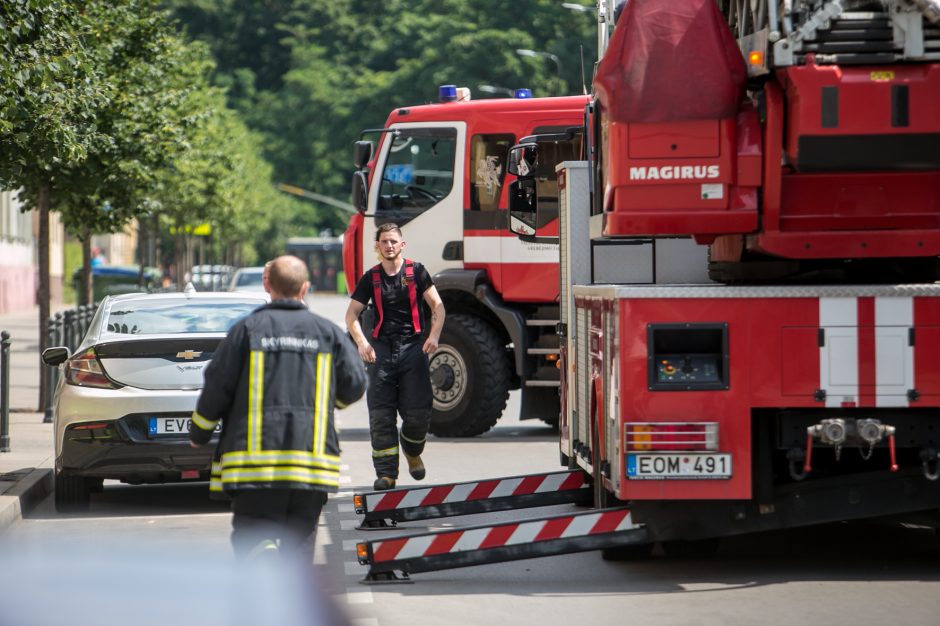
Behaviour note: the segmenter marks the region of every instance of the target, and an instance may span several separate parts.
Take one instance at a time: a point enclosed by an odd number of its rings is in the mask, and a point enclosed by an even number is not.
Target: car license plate
[[[729,479],[732,474],[732,460],[730,454],[632,454],[627,456],[626,478],[637,480],[706,479]]]
[[[191,417],[151,417],[149,420],[149,435],[152,436],[182,434],[188,434],[191,421]],[[221,431],[221,420],[214,431],[217,433]]]

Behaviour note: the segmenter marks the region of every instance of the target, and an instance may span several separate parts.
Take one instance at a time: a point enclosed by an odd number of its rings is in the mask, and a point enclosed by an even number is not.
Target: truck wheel
[[[451,315],[446,318],[438,349],[431,357],[430,368],[433,396],[433,408],[430,431],[435,436],[470,437],[484,433],[496,423],[506,406],[511,378],[504,345],[495,331],[479,319],[464,315]]]
[[[55,507],[58,512],[78,512],[87,510],[90,502],[90,487],[89,482],[86,478],[69,474],[64,472],[56,472],[54,482],[54,499]]]

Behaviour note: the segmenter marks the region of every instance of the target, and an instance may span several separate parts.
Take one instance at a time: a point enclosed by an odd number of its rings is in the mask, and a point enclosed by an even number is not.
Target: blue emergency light
[[[444,85],[439,87],[439,100],[442,102],[455,102],[457,99],[457,89],[456,85]]]
[[[514,98],[519,99],[525,99],[532,98],[532,93],[530,89],[526,88],[518,88],[514,90]]]

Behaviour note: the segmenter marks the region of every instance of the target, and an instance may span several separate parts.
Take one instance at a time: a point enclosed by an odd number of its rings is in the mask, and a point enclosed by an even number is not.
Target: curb
[[[22,470],[29,473],[23,478],[17,481],[15,485],[0,497],[0,533],[29,513],[33,508],[53,491],[53,470],[46,468]]]

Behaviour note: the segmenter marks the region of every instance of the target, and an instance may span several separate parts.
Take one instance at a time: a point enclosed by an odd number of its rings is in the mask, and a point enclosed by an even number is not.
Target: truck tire
[[[459,314],[447,316],[437,351],[430,358],[430,369],[434,400],[430,429],[433,435],[447,437],[472,437],[484,433],[496,423],[505,408],[508,399],[511,376],[504,346],[495,330],[477,318]]]
[[[90,487],[89,482],[86,478],[69,474],[64,472],[56,472],[54,479],[54,499],[55,507],[58,512],[80,512],[88,509],[90,502]]]

